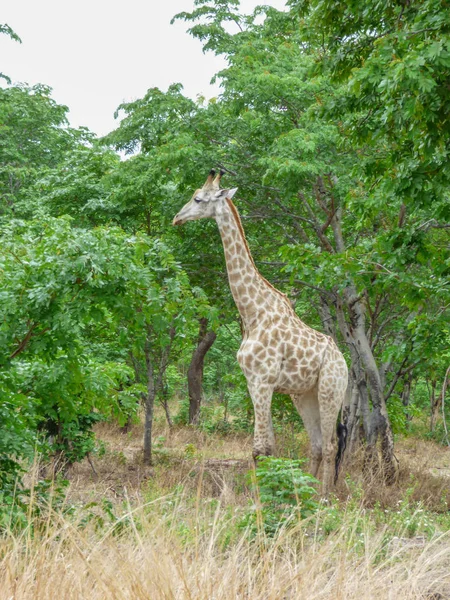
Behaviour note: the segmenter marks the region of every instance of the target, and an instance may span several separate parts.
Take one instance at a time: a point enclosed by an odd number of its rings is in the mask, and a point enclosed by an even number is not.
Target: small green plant
[[[153,444],[153,453],[155,461],[159,464],[168,464],[170,461],[170,450],[165,446],[166,440],[166,436],[158,436]]]
[[[184,448],[184,452],[185,458],[189,459],[193,459],[197,453],[197,449],[195,445],[191,443],[187,443]]]
[[[314,514],[319,507],[316,490],[313,486],[319,483],[312,475],[304,472],[301,467],[305,461],[280,458],[266,457],[259,460],[253,476],[253,482],[257,501],[243,519],[242,526],[249,527],[252,534],[256,533],[261,526],[266,535],[273,536],[281,527]]]
[[[79,523],[80,528],[86,528],[89,524],[93,527],[95,531],[100,531],[109,527],[113,535],[119,535],[128,529],[132,527],[132,521],[133,517],[128,515],[126,506],[123,507],[125,514],[121,516],[117,512],[118,507],[113,504],[110,499],[103,497],[100,502],[91,502],[87,504],[82,508],[83,516]],[[141,524],[134,518],[134,527],[141,528]]]
[[[178,402],[178,412],[174,415],[173,420],[174,425],[187,425],[189,420],[189,398],[184,398]]]
[[[17,532],[33,525],[30,531],[34,531],[40,526],[46,523],[50,513],[56,511],[68,516],[71,510],[65,503],[68,483],[65,479],[59,477],[53,480],[48,480],[33,481],[31,487],[25,488],[18,477],[14,485],[0,490],[0,532],[10,531]]]

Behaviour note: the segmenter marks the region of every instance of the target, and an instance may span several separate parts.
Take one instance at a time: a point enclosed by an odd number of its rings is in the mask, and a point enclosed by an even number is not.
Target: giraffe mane
[[[226,198],[226,201],[235,219],[237,225],[242,237],[244,244],[245,248],[252,263],[261,280],[270,288],[278,294],[284,301],[290,309],[295,316],[297,316],[289,300],[285,294],[276,288],[264,277],[261,274],[256,266],[247,241],[238,210],[230,198]]]

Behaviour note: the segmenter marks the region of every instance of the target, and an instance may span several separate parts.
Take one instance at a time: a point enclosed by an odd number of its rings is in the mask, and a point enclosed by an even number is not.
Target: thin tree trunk
[[[431,395],[430,399],[431,407],[430,430],[432,432],[434,432],[436,426],[437,418],[439,413],[440,405],[441,395],[436,396],[437,379],[431,382]]]
[[[167,384],[163,382],[162,388],[160,392],[160,398],[166,417],[166,419],[170,429],[172,429],[173,425],[172,417],[171,417],[169,404],[168,401],[168,393]]]
[[[223,422],[227,424],[228,416],[229,401],[225,394],[224,390],[222,390],[219,396],[219,402],[224,405],[224,411]]]
[[[132,424],[132,420],[130,416],[129,417],[128,415],[127,420],[124,425],[120,428],[120,430],[122,434],[126,434],[130,431]]]
[[[322,322],[322,326],[325,333],[333,338],[333,340],[337,343],[337,339],[335,326],[334,319],[331,313],[330,307],[325,297],[321,294],[317,308],[320,318]]]
[[[359,392],[357,384],[350,370],[349,376],[350,380],[349,385],[348,402],[347,434],[349,452],[352,452],[355,447],[357,426],[360,419],[359,400]]]
[[[169,342],[162,351],[160,359],[158,373],[155,385],[155,394],[159,396],[160,401],[164,409],[169,428],[173,428],[173,424],[168,403],[168,395],[165,375],[169,362],[172,346],[176,333],[175,328],[172,323],[169,333]]]
[[[145,357],[147,376],[147,393],[145,399],[145,410],[144,433],[144,465],[152,465],[152,430],[154,410],[155,392],[154,375],[154,371],[152,362],[150,332],[148,332],[147,338],[145,344]]]
[[[207,353],[212,346],[216,338],[216,333],[212,331],[207,331],[208,323],[206,318],[199,319],[199,334],[197,346],[194,350],[189,368],[187,372],[189,400],[189,424],[198,424],[199,420],[202,396],[204,360]]]
[[[412,379],[412,375],[408,374],[404,380],[404,384],[401,396],[403,405],[406,409],[409,407]],[[410,423],[412,418],[409,412],[406,411],[405,418],[406,422],[405,423],[406,429],[410,429]]]
[[[144,349],[146,369],[147,387],[147,393],[145,397],[144,443],[144,464],[148,465],[152,465],[152,431],[155,397],[163,390],[164,376],[169,362],[170,352],[176,332],[174,326],[171,324],[169,335],[169,342],[160,355],[159,366],[155,369],[151,349],[152,330],[150,326],[148,327],[146,340]],[[168,419],[169,427],[172,424],[167,403],[162,402]]]

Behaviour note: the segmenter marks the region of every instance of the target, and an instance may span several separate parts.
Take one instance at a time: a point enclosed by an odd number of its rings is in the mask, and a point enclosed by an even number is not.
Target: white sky
[[[158,87],[164,90],[172,83],[181,82],[187,95],[193,98],[200,94],[210,97],[217,95],[219,88],[209,83],[213,75],[224,66],[224,61],[211,53],[203,54],[200,42],[186,33],[187,23],[180,21],[170,26],[170,19],[179,12],[193,10],[193,0],[15,0],[2,0],[0,12],[0,23],[6,23],[22,38],[22,45],[0,35],[0,71],[10,76],[13,82],[42,83],[54,88],[53,96],[56,101],[69,107],[69,120],[73,126],[86,126],[100,136],[118,126],[112,115],[120,103],[142,97],[149,87]],[[242,13],[250,13],[257,4],[269,4],[280,9],[284,7],[285,0],[241,0]]]

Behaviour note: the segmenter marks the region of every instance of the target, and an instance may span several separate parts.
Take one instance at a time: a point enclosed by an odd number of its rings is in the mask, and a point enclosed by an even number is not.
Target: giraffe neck
[[[226,199],[222,209],[216,218],[223,244],[230,288],[234,299],[245,326],[251,322],[257,312],[269,303],[273,304],[274,295],[283,295],[273,288],[261,275],[257,269],[250,252],[245,236],[237,209],[230,199]]]

